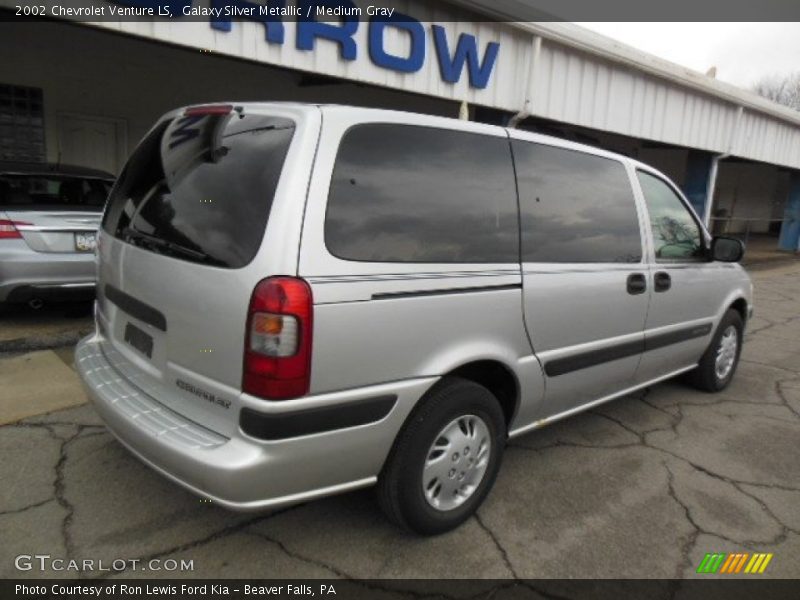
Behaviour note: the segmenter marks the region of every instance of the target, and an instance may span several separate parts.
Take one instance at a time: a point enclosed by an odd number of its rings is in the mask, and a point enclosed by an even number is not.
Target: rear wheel
[[[455,528],[471,516],[486,497],[494,482],[500,465],[506,437],[505,419],[497,399],[485,388],[473,382],[457,378],[446,378],[429,392],[399,434],[378,482],[378,497],[382,508],[391,521],[415,532],[428,535],[442,533]]]
[[[723,317],[708,348],[701,359],[697,368],[689,374],[689,381],[696,387],[707,392],[719,392],[726,388],[730,383],[736,371],[740,355],[744,328],[741,315],[735,310],[729,309]]]

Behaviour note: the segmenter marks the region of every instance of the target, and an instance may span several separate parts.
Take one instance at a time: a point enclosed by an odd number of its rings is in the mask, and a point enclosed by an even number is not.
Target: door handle
[[[627,292],[632,295],[639,295],[646,292],[647,286],[645,275],[641,273],[633,273],[628,276],[627,281]]]
[[[671,287],[671,276],[666,272],[656,272],[654,278],[654,284],[655,292],[664,292],[668,291]]]

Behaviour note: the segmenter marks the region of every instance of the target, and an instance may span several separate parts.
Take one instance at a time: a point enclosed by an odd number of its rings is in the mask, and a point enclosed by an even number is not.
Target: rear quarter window
[[[325,222],[325,240],[329,251],[338,258],[354,261],[428,263],[516,263],[519,257],[518,224],[515,183],[509,143],[506,138],[417,126],[390,124],[366,124],[352,127],[342,139],[333,173]]]

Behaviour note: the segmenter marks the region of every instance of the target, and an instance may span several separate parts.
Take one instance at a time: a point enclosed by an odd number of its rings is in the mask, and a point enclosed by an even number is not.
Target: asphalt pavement
[[[800,357],[800,262],[755,270],[756,313],[749,326],[739,371],[731,387],[719,395],[704,394],[673,380],[511,441],[496,486],[477,515],[456,531],[432,539],[406,534],[385,522],[369,489],[264,514],[235,514],[206,503],[143,466],[112,438],[85,400],[70,361],[74,341],[92,325],[88,315],[56,315],[49,330],[46,319],[13,315],[0,323],[0,528],[0,577],[113,577],[296,578],[643,578],[706,577],[695,572],[707,552],[773,553],[763,577],[800,577]],[[46,554],[55,559],[94,560],[93,568],[17,570],[16,556]],[[114,561],[128,561],[122,573],[96,570],[100,560],[107,568]],[[192,561],[192,570],[172,571],[173,562]]]

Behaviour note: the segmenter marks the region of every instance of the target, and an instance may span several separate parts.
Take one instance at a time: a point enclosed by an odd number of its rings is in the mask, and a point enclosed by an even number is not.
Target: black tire
[[[423,535],[439,534],[456,528],[473,514],[488,494],[497,476],[507,435],[506,424],[503,412],[496,397],[484,387],[473,382],[458,378],[445,378],[426,394],[411,414],[397,438],[381,473],[377,485],[378,499],[382,509],[390,521],[401,527]],[[489,430],[489,451],[488,464],[482,478],[468,498],[458,507],[448,510],[435,509],[426,498],[423,486],[423,471],[430,449],[444,427],[460,416],[473,415],[479,417]]]
[[[724,390],[730,383],[737,369],[742,347],[744,324],[739,312],[730,308],[723,317],[708,347],[700,361],[697,368],[688,374],[688,381],[695,387],[703,391],[714,393]],[[717,353],[723,336],[730,327],[735,327],[737,346],[733,365],[729,372],[723,377],[718,376],[716,369],[716,363]]]

